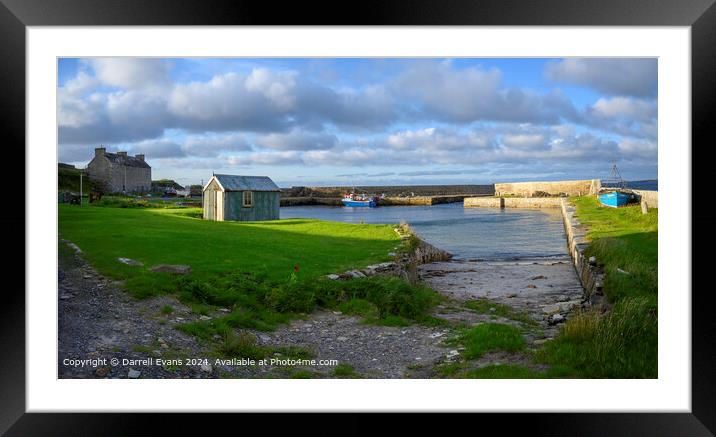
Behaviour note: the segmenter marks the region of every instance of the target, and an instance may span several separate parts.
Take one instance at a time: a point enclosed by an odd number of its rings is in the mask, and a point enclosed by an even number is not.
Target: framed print
[[[248,2],[208,7],[181,3],[168,12],[154,2],[133,15],[111,3],[91,8],[76,2],[2,3],[6,147],[24,164],[24,192],[11,197],[6,225],[12,236],[25,229],[24,294],[7,294],[2,333],[8,352],[2,363],[2,429],[12,435],[112,426],[117,435],[133,431],[123,414],[142,412],[479,412],[496,424],[504,411],[571,434],[713,432],[713,327],[707,293],[692,292],[693,276],[709,258],[692,253],[692,233],[708,244],[712,216],[701,204],[710,172],[692,166],[693,144],[703,143],[714,98],[712,81],[715,8],[709,2],[582,5],[578,12],[559,1],[520,5],[455,3],[449,8],[422,1],[408,9],[382,2],[335,21],[296,25],[295,5],[275,13]],[[359,429],[367,417],[351,418]]]

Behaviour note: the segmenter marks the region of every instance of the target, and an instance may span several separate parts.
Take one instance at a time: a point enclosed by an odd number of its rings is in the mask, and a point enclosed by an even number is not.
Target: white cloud
[[[398,150],[428,150],[435,151],[473,149],[484,149],[492,147],[493,143],[492,139],[488,134],[474,130],[464,133],[448,129],[437,129],[432,127],[422,129],[401,131],[388,136],[387,140],[387,144],[391,149]]]
[[[613,97],[611,98],[600,98],[591,108],[593,114],[599,117],[611,119],[620,118],[627,118],[647,122],[656,118],[657,114],[657,106],[655,101],[650,101],[626,97]]]
[[[246,79],[244,85],[247,91],[252,92],[258,92],[262,94],[274,104],[278,108],[282,110],[289,110],[295,108],[296,97],[293,92],[296,84],[295,80],[296,72],[288,71],[276,72],[263,68],[253,70]]]
[[[547,65],[544,75],[551,81],[586,86],[601,92],[613,95],[638,96],[652,96],[656,94],[657,76],[657,59],[646,58],[642,59],[625,59],[617,58],[607,59],[571,58],[553,62]]]
[[[541,134],[507,134],[502,137],[502,143],[508,147],[520,149],[532,149],[546,146],[546,137]]]
[[[573,115],[575,110],[567,98],[558,91],[542,94],[514,87],[502,88],[502,73],[496,67],[488,70],[476,67],[457,69],[449,62],[438,63],[431,61],[418,63],[399,76],[393,84],[396,94],[412,99],[416,108],[411,115],[415,117],[431,117],[448,122],[463,123],[481,120],[521,122],[542,122],[557,123],[560,118]]]
[[[144,154],[146,159],[177,158],[186,156],[185,152],[182,149],[181,145],[165,139],[159,140],[147,140],[135,143],[128,147],[132,154]]]
[[[658,147],[656,143],[648,141],[628,139],[621,140],[618,145],[620,151],[624,156],[637,158],[651,160],[655,160],[658,152]]]
[[[216,157],[223,152],[248,151],[251,147],[244,135],[233,133],[220,135],[213,134],[209,135],[192,135],[187,137],[183,143],[182,148],[188,155],[202,157]]]
[[[246,155],[236,156],[231,156],[227,158],[228,164],[238,166],[267,165],[300,165],[304,163],[301,156],[298,152],[292,151],[284,151],[280,152],[259,152]]]
[[[171,82],[170,62],[162,60],[104,58],[81,62],[79,72],[58,89],[60,159],[75,162],[92,155],[93,148],[100,144],[123,147],[175,168],[243,166],[378,166],[428,166],[428,170],[402,172],[435,176],[460,174],[442,168],[491,165],[491,169],[506,167],[525,172],[572,172],[574,168],[596,168],[617,158],[646,165],[656,160],[657,102],[635,78],[652,80],[648,68],[621,60],[569,60],[551,63],[545,72],[551,79],[588,86],[604,94],[578,112],[562,90],[537,91],[504,86],[500,70],[476,67],[460,68],[451,63],[426,60],[405,62],[388,77],[373,74],[374,83],[334,80],[330,86],[305,73],[264,67],[219,74],[196,82]],[[611,66],[620,73],[607,78],[594,76],[594,70],[604,70]],[[367,176],[387,174],[364,172]]]
[[[99,86],[99,81],[95,77],[88,74],[87,72],[80,70],[74,78],[67,80],[61,90],[74,96],[79,96],[88,91],[94,90]]]
[[[113,87],[118,87],[126,89],[145,89],[158,87],[162,88],[170,84],[170,73],[171,65],[170,61],[162,59],[128,58],[116,57],[118,58],[98,58],[90,59],[88,63],[94,71],[96,78],[103,84]]]
[[[294,130],[286,134],[276,133],[259,136],[256,140],[256,144],[260,146],[272,149],[285,150],[320,150],[334,148],[338,143],[338,138],[333,134],[305,132]]]

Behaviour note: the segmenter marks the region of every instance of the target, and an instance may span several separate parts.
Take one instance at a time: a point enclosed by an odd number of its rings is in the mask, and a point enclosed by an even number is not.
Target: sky
[[[58,63],[58,117],[59,161],[85,167],[93,157],[95,147],[106,147],[108,152],[126,151],[130,154],[145,154],[153,179],[170,178],[183,185],[205,182],[215,173],[270,176],[279,186],[458,184],[608,178],[614,163],[627,180],[657,179],[657,58],[578,58],[556,59],[516,58],[182,58],[59,58]]]

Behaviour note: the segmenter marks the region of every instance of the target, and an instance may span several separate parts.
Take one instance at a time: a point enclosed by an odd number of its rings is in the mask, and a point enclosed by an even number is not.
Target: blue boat
[[[359,196],[352,193],[344,195],[342,201],[344,206],[353,207],[377,207],[377,202],[375,198],[371,196]]]
[[[612,192],[604,193],[598,196],[600,203],[606,206],[613,207],[618,207],[627,205],[633,197],[633,194],[625,193],[617,191]]]
[[[636,197],[630,190],[626,189],[626,184],[620,174],[615,163],[612,168],[612,171],[609,179],[603,180],[602,183],[610,186],[610,188],[602,189],[602,193],[598,194],[598,198],[601,204],[606,206],[615,208],[627,205],[629,203]]]

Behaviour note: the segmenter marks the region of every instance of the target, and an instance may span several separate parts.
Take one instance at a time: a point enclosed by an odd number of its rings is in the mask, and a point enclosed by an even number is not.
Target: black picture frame
[[[713,0],[632,0],[628,2],[615,0],[550,0],[530,1],[500,0],[384,1],[364,0],[345,10],[320,3],[286,2],[279,7],[269,2],[244,1],[222,2],[187,0],[121,0],[0,0],[0,100],[0,122],[3,126],[2,141],[7,160],[19,175],[6,181],[9,186],[25,180],[25,36],[26,26],[185,25],[333,24],[338,25],[544,25],[591,26],[690,26],[692,34],[692,180],[683,182],[692,186],[692,205],[708,193],[709,159],[693,159],[697,149],[703,153],[713,141],[709,129],[716,104],[716,7]],[[5,278],[18,278],[17,286],[6,287],[0,311],[0,432],[18,436],[80,434],[103,435],[129,435],[146,429],[145,422],[158,423],[166,434],[198,421],[194,417],[145,414],[53,414],[25,413],[25,321],[24,276],[17,274],[25,269],[24,236],[31,231],[25,223],[25,194],[12,201],[13,213],[0,216],[5,232],[4,238],[13,237],[19,240],[10,260],[3,261]],[[692,294],[692,413],[674,414],[638,413],[630,414],[514,414],[516,421],[501,414],[480,414],[480,429],[488,430],[491,424],[512,432],[519,423],[528,423],[529,431],[554,435],[712,435],[716,430],[716,324],[711,313],[711,287],[705,287]],[[713,247],[714,238],[708,230],[716,223],[716,215],[707,208],[694,207],[691,212],[693,236],[698,232],[700,245]],[[361,415],[340,415],[333,416],[344,425],[335,431],[366,434],[377,429],[372,419]],[[288,430],[315,429],[317,418],[301,416],[279,421],[264,417],[258,419],[270,424],[272,433],[285,426]],[[709,258],[692,255],[692,272],[696,274],[708,269]],[[411,417],[413,424],[447,427],[450,421]],[[217,430],[221,422],[235,422],[228,414],[208,419]],[[379,427],[389,433],[393,424]]]

